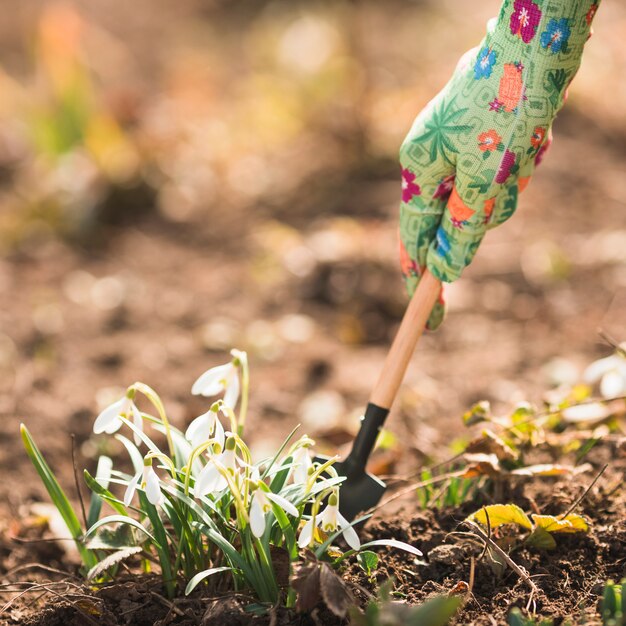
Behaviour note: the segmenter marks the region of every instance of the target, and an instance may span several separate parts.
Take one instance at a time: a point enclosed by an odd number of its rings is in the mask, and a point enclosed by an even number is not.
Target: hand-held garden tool
[[[419,285],[411,299],[385,361],[383,369],[373,390],[350,454],[344,461],[335,464],[338,475],[347,477],[341,487],[339,506],[341,513],[351,522],[359,512],[370,509],[379,502],[386,488],[383,481],[365,471],[367,461],[374,447],[377,438],[392,405],[418,341],[422,334],[431,311],[440,293],[442,283],[426,270],[421,278]]]

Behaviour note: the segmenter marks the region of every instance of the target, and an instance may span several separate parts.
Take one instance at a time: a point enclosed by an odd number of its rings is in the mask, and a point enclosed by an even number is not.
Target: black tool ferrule
[[[350,471],[363,471],[373,449],[380,431],[389,413],[389,409],[382,408],[372,403],[368,403],[365,413],[361,419],[361,427],[356,437],[351,451],[344,463]]]

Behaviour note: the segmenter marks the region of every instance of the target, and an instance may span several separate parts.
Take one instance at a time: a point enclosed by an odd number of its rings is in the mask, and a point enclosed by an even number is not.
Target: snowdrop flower
[[[94,423],[93,430],[94,434],[99,434],[103,433],[112,434],[116,432],[122,425],[120,417],[128,418],[132,415],[134,425],[143,433],[143,421],[140,412],[134,402],[135,390],[129,390],[125,396],[107,407],[99,414]],[[134,435],[135,444],[139,445],[141,440],[135,432]]]
[[[127,488],[126,488],[123,500],[124,504],[128,507],[131,503],[134,497],[136,491],[139,485],[143,472],[139,470],[135,475],[128,484]]]
[[[356,532],[343,515],[339,512],[338,505],[338,497],[336,492],[329,496],[328,504],[322,512],[317,516],[316,523],[325,533],[333,533],[339,528],[348,544],[353,550],[360,550],[360,541]],[[313,517],[303,527],[298,540],[299,547],[303,548],[309,545],[312,541],[314,528],[313,523]]]
[[[237,471],[236,465],[238,460],[235,453],[236,441],[234,437],[227,437],[225,444],[225,448],[223,452],[216,456],[209,459],[209,461],[202,469],[198,475],[195,483],[194,490],[196,497],[204,496],[211,493],[215,493],[223,490],[228,487],[228,482],[221,472],[218,463],[228,472],[234,477]]]
[[[152,466],[152,460],[145,457],[143,470],[137,473],[130,481],[125,492],[123,500],[125,505],[129,506],[141,481],[141,488],[145,491],[148,501],[155,506],[162,504],[164,498],[161,490],[159,478]]]
[[[224,398],[224,404],[229,408],[234,409],[238,399],[240,391],[240,384],[238,368],[239,364],[239,360],[235,357],[231,362],[223,365],[212,368],[203,373],[195,382],[192,387],[192,394],[208,397],[213,396],[225,391]]]
[[[224,429],[218,417],[218,413],[220,409],[219,405],[215,403],[210,410],[194,419],[190,424],[185,433],[185,438],[191,443],[193,448],[197,447],[208,440],[213,436],[220,445],[220,449],[224,449],[225,436]]]
[[[152,467],[151,462],[149,466],[144,465],[142,486],[150,503],[156,506],[160,505],[163,501],[164,497],[161,491],[160,480],[158,476]]]
[[[309,470],[313,465],[308,446],[303,445],[295,450],[292,455],[293,468],[292,469],[292,476],[295,483],[302,484],[306,483],[309,475]]]
[[[612,398],[626,394],[626,359],[621,353],[617,352],[611,356],[593,362],[585,371],[583,375],[585,381],[589,384],[593,384],[600,380],[600,393],[605,398]],[[619,348],[626,349],[626,343],[622,343]]]
[[[253,493],[250,508],[250,524],[252,532],[255,537],[260,538],[264,534],[266,527],[266,515],[271,509],[271,503],[273,502],[279,506],[283,511],[297,518],[299,513],[295,506],[285,498],[277,494],[265,490],[265,486],[258,482]]]

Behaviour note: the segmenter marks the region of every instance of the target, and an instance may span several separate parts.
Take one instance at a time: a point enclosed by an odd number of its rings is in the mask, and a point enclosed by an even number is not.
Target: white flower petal
[[[185,433],[185,437],[191,444],[194,449],[209,439],[211,432],[211,419],[209,411],[195,418],[189,425]]]
[[[298,539],[298,547],[303,548],[308,547],[311,542],[313,534],[313,520],[311,517],[305,524],[302,529]]]
[[[338,510],[337,512],[337,519],[339,527],[343,530],[343,535],[346,541],[351,548],[355,550],[359,550],[361,545],[360,540],[356,532],[352,526],[350,526],[348,521],[345,517],[344,518]]]
[[[301,447],[296,450],[293,455],[293,460],[294,466],[292,470],[293,481],[297,484],[301,484],[307,482],[309,468],[312,464],[311,456],[307,448]]]
[[[626,381],[618,370],[614,369],[614,370],[609,371],[602,377],[600,385],[600,393],[605,398],[614,398],[624,394],[626,385]]]
[[[214,437],[220,445],[221,449],[224,449],[225,439],[225,433],[224,428],[220,421],[218,416],[216,414],[215,419],[215,428]]]
[[[224,403],[228,408],[234,409],[237,403],[239,397],[240,389],[240,385],[238,373],[237,374],[236,369],[228,382],[224,398]]]
[[[263,507],[259,497],[255,494],[252,499],[250,511],[250,524],[252,532],[255,537],[259,538],[265,533],[265,514],[263,511]]]
[[[232,363],[226,364],[212,368],[202,374],[195,382],[192,387],[192,395],[212,396],[218,394],[223,390],[224,386],[222,381],[228,377],[229,368],[232,368]]]
[[[337,528],[338,510],[337,506],[328,504],[319,516],[319,520],[318,525],[326,532],[333,531]]]
[[[122,398],[107,407],[99,414],[94,423],[93,430],[94,434],[99,434],[104,433],[111,434],[117,431],[121,427],[122,423],[119,419],[120,414],[123,412],[126,402],[126,398]]]
[[[133,498],[137,488],[142,476],[142,471],[139,471],[129,482],[124,494],[123,501],[126,506],[129,506]]]
[[[145,473],[145,479],[146,483],[145,488],[145,492],[149,502],[156,506],[161,504],[163,497],[161,491],[159,478],[153,468],[149,467]]]
[[[266,497],[277,504],[287,513],[295,517],[299,517],[299,513],[297,509],[293,504],[283,497],[277,494],[271,493],[265,493]]]
[[[227,470],[231,470],[232,472],[236,472],[236,462],[241,460],[237,458],[234,450],[225,450],[219,457],[219,461]]]
[[[202,470],[198,476],[195,483],[194,492],[198,497],[221,491],[228,486],[227,480],[223,477],[214,463],[209,462]]]
[[[133,422],[135,426],[139,431],[143,432],[143,420],[140,412],[132,400],[130,403],[130,407],[133,417]],[[142,441],[137,433],[133,432],[135,445],[139,447],[141,445]]]
[[[586,383],[592,384],[599,380],[604,374],[614,368],[616,364],[616,359],[620,358],[614,355],[596,361],[590,364],[583,373],[583,378]]]

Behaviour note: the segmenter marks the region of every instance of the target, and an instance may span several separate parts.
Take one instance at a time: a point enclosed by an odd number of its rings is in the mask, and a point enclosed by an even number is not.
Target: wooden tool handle
[[[385,361],[382,371],[370,397],[371,403],[383,408],[390,409],[404,376],[418,341],[422,334],[429,316],[441,290],[441,282],[426,269],[420,280],[417,288],[411,299]]]

